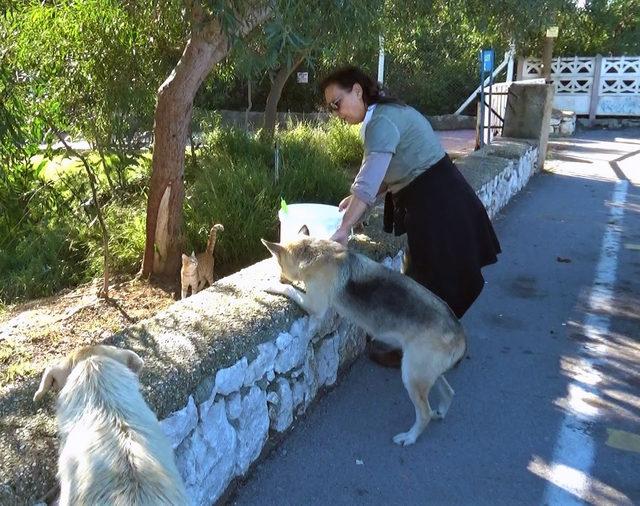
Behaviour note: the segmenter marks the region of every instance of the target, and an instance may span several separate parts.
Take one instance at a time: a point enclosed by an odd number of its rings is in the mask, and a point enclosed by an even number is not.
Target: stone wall
[[[554,137],[565,136],[570,136],[574,134],[576,126],[576,113],[572,111],[566,111],[555,109],[553,109],[551,116],[550,122],[549,135]]]
[[[577,124],[584,128],[589,128],[593,127],[598,128],[607,128],[611,129],[628,128],[640,128],[640,118],[620,118],[607,117],[603,118],[596,118],[592,120],[588,118],[577,118]]]
[[[530,178],[538,168],[538,147],[535,141],[527,141],[519,139],[496,138],[491,145],[487,145],[481,150],[455,161],[467,179],[471,183],[492,219],[509,201],[515,195],[525,186]]]
[[[321,388],[334,385],[340,368],[350,363],[364,349],[365,339],[364,333],[333,314],[321,321],[307,316],[296,319],[290,327],[277,334],[275,339],[259,344],[252,360],[244,357],[231,366],[217,371],[210,396],[198,405],[190,395],[186,407],[161,422],[176,451],[176,461],[183,475],[189,496],[193,498],[195,504],[211,504],[221,496],[232,479],[237,476],[243,476],[262,452],[270,433],[281,433],[287,430],[296,418],[305,412]]]
[[[242,111],[224,110],[220,110],[215,113],[220,115],[222,126],[229,126],[243,129],[246,127],[250,130],[254,131],[261,127],[263,121],[264,113],[259,111],[251,111],[247,113]],[[475,116],[454,115],[435,115],[433,116],[427,116],[434,130],[445,130],[476,129],[476,120]],[[315,125],[323,123],[327,121],[331,118],[330,114],[325,112],[315,113],[279,112],[277,118],[277,123],[280,128],[285,128],[289,122],[298,123],[304,122]]]

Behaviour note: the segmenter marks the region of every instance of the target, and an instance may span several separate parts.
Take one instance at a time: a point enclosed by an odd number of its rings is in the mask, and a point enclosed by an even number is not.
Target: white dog
[[[60,389],[57,405],[57,421],[61,447],[58,464],[58,476],[60,483],[60,506],[94,506],[98,505],[137,506],[184,505],[188,503],[182,481],[176,467],[172,450],[154,414],[146,404],[140,392],[137,374],[144,362],[134,352],[110,346],[99,345],[79,349],[60,362],[46,369],[34,398],[38,402],[51,387]]]

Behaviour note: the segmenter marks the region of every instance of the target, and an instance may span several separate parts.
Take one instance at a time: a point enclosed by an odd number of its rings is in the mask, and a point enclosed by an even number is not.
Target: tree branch
[[[98,197],[96,187],[96,177],[86,158],[68,144],[64,138],[57,129],[52,127],[51,123],[47,122],[52,130],[65,147],[67,152],[80,159],[87,173],[92,193],[93,199],[95,203],[97,216],[102,231],[104,262],[103,288],[98,292],[98,297],[102,297],[106,299],[109,297],[109,250],[108,245],[109,237],[107,228],[103,217],[102,210]]]

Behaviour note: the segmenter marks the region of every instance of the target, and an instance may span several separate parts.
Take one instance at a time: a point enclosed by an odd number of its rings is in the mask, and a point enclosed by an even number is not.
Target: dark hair
[[[357,82],[361,87],[363,91],[363,100],[366,105],[381,103],[382,104],[389,104],[406,105],[401,100],[389,94],[387,90],[379,83],[357,67],[353,66],[346,66],[336,70],[324,78],[320,84],[320,90],[322,94],[329,85],[336,84],[342,88],[350,91]]]

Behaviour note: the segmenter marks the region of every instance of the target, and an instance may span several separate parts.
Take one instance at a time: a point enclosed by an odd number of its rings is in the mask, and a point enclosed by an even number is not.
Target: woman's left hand
[[[349,231],[342,228],[339,228],[331,237],[330,239],[339,243],[343,245],[343,246],[347,246],[347,244],[349,236]]]
[[[340,203],[338,207],[339,211],[344,211],[348,206],[353,196],[349,195],[343,199]]]

